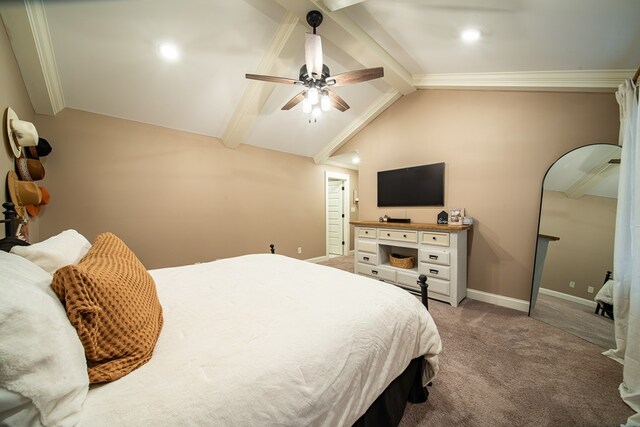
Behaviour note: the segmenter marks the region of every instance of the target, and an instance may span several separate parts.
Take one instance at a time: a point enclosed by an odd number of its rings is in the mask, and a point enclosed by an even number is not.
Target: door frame
[[[350,192],[350,176],[347,174],[335,172],[325,171],[325,183],[324,187],[325,193],[325,256],[329,257],[329,193],[328,186],[330,180],[339,180],[343,182],[344,189],[343,194],[343,210],[344,214],[343,231],[343,236],[345,243],[343,246],[343,255],[349,254],[350,250],[350,202],[349,198]]]

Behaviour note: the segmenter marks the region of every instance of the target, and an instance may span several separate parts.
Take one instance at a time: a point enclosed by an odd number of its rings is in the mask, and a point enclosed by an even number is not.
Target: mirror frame
[[[535,268],[537,259],[538,245],[538,236],[540,233],[540,226],[544,192],[544,184],[547,176],[552,167],[561,159],[571,152],[590,146],[603,145],[620,147],[618,144],[601,142],[603,143],[593,143],[574,148],[566,152],[556,159],[547,169],[543,177],[541,184],[539,209],[538,212],[538,219],[536,237],[536,242],[534,252],[533,265],[531,281],[530,300],[529,298],[528,316],[531,317],[531,302],[533,297],[535,274]]]

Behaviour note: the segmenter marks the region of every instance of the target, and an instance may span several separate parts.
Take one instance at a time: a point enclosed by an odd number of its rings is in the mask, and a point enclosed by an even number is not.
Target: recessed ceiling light
[[[462,40],[467,43],[472,43],[477,41],[481,38],[481,34],[480,30],[471,28],[473,29],[467,29],[462,32],[461,35]]]
[[[166,60],[171,61],[176,61],[180,58],[180,53],[176,45],[172,43],[163,43],[159,45],[158,51],[161,57]]]

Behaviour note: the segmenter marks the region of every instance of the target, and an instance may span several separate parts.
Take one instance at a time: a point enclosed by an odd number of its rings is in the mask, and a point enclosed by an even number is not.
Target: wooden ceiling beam
[[[223,144],[229,148],[237,148],[244,140],[245,135],[249,131],[256,121],[269,97],[275,88],[275,84],[268,83],[252,80],[247,80],[247,85],[228,123],[222,138]],[[296,26],[300,19],[292,13],[286,13],[279,25],[267,50],[256,70],[246,70],[254,74],[273,75],[284,74],[278,65],[280,55],[291,40]]]

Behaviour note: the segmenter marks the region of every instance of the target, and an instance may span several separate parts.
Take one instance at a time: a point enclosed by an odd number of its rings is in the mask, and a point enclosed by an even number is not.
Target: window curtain
[[[614,308],[616,348],[602,353],[624,364],[623,381],[619,388],[622,399],[637,413],[627,420],[627,425],[640,425],[640,152],[638,148],[639,130],[638,124],[639,118],[637,87],[630,79],[620,85],[616,95],[620,108],[620,137],[619,144],[622,145],[614,249]]]

